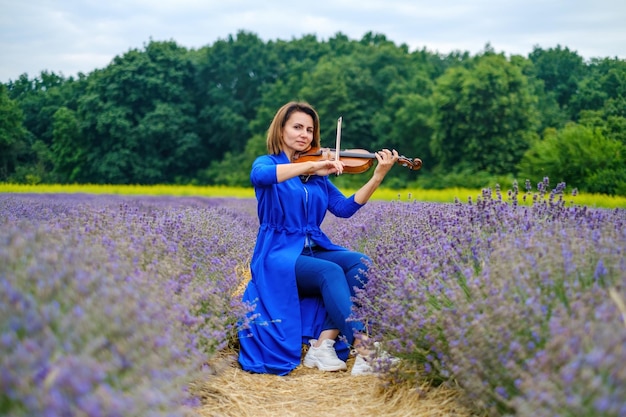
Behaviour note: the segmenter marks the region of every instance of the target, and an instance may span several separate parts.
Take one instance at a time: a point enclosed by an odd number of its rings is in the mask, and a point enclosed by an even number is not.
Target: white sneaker
[[[391,355],[387,351],[383,350],[379,342],[375,342],[374,344],[376,351],[376,359],[382,364],[389,366],[397,365],[400,361],[400,359]]]
[[[391,367],[397,365],[401,359],[392,356],[387,352],[383,350],[379,342],[374,342],[374,351],[370,351],[367,357],[357,353],[355,359],[355,361],[351,373],[352,376],[363,375],[375,375],[383,373]]]
[[[363,356],[359,354],[356,355],[351,374],[352,376],[371,375],[375,374],[374,370],[371,365],[367,362]]]
[[[319,347],[314,347],[314,344],[318,341],[315,339],[309,340],[310,346],[303,362],[304,366],[311,368],[317,367],[320,371],[338,371],[347,369],[346,363],[339,359],[334,348],[335,341],[328,339],[324,340]]]

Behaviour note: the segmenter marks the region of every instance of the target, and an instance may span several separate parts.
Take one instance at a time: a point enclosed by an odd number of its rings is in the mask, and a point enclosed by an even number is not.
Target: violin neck
[[[376,155],[373,153],[356,152],[344,151],[340,151],[339,154],[340,158],[342,157],[346,157],[370,159],[376,159]]]
[[[355,158],[372,159],[376,159],[376,153],[352,152],[348,150],[347,150],[345,151],[340,151],[339,155],[341,156],[339,157]],[[399,158],[398,163],[403,163],[409,159],[402,155]]]

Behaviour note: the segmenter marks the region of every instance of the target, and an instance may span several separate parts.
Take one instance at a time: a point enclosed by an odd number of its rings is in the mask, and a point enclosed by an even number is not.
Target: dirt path
[[[425,385],[420,391],[407,387],[385,388],[382,380],[375,376],[365,376],[353,377],[349,374],[353,360],[348,360],[348,372],[325,372],[299,367],[287,376],[250,374],[241,370],[237,365],[233,354],[220,359],[215,376],[198,384],[195,388],[202,398],[203,405],[198,409],[201,417],[285,417],[306,416],[325,417],[329,416],[356,417],[444,416],[453,417],[463,417],[474,416],[467,408],[462,406],[460,393],[456,390],[448,388],[430,388]]]

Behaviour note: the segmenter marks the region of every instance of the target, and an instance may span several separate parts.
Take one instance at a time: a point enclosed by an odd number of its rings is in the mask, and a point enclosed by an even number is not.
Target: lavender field
[[[561,195],[562,185],[550,191],[547,181],[526,192],[487,190],[471,200],[453,204],[371,201],[350,220],[328,217],[323,229],[338,243],[369,254],[373,261],[366,290],[359,294],[355,316],[370,323],[370,333],[403,362],[387,374],[387,381],[458,385],[480,413],[496,416],[626,416],[626,226],[626,209],[594,209],[575,205],[575,197]],[[256,233],[255,201],[251,199],[172,197],[131,197],[77,194],[0,194],[0,415],[23,416],[159,416],[193,415],[200,399],[195,398],[189,384],[211,376],[210,359],[224,349],[236,349],[236,330],[247,310],[237,297],[246,278]],[[534,204],[520,206],[515,201],[523,196]]]

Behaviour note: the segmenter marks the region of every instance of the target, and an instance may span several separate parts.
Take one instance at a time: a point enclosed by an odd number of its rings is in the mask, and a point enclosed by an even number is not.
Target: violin
[[[344,173],[357,174],[365,172],[373,165],[376,158],[376,154],[363,149],[339,150],[339,158],[344,164]],[[317,147],[300,154],[295,154],[293,162],[297,163],[311,161],[335,160],[336,151],[329,148],[323,148]],[[411,170],[419,170],[422,165],[422,161],[418,158],[409,158],[404,156],[400,156],[397,162],[400,165],[406,167]]]

